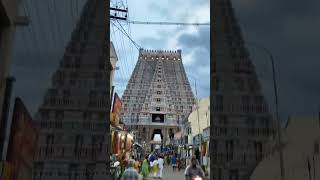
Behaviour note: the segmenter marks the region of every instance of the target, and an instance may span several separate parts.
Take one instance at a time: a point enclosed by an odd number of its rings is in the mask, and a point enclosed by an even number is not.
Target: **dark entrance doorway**
[[[156,134],[160,134],[161,138],[162,141],[163,139],[163,135],[161,129],[155,129],[152,135],[151,140],[152,142],[154,138],[154,137]]]
[[[151,141],[155,141],[154,140],[155,135],[160,135],[161,139],[161,145],[163,142],[163,137],[164,139],[161,129],[155,129],[151,137]],[[156,146],[156,144],[151,144],[151,151],[155,151],[154,150]],[[162,145],[159,147],[161,147],[160,150],[162,150]]]

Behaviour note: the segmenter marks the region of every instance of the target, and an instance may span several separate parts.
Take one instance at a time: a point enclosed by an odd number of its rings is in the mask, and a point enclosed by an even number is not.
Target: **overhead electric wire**
[[[116,53],[118,49],[119,51],[119,47],[118,45],[116,36],[114,28],[112,26],[111,30],[112,28],[112,34],[113,34],[112,38],[113,36],[112,41],[114,42],[115,48],[114,46]],[[122,63],[120,54],[119,53],[118,60],[120,62],[120,66],[119,71],[118,71],[121,78],[123,78],[123,74],[124,74],[123,70],[121,66],[121,62]]]
[[[35,16],[37,17],[39,32],[34,32],[37,34],[39,34],[39,37],[41,33],[45,42],[49,42],[49,38],[48,40],[46,34],[49,34],[47,33],[43,33],[43,31],[39,30],[44,28],[40,28],[41,26],[41,19],[38,13],[40,11],[38,11],[39,9],[38,4],[32,0],[30,0],[30,1],[32,5],[30,6],[35,8],[34,13],[35,11]],[[48,43],[47,46],[50,46],[48,45],[52,43]],[[39,46],[39,50],[40,48],[42,46]],[[34,3],[34,4],[32,3],[33,1]],[[44,51],[39,51],[42,52]]]
[[[133,51],[132,44],[130,44],[130,52],[132,60],[133,63],[135,60],[133,55]],[[131,30],[130,23],[127,22],[128,32],[128,33],[131,38]],[[128,10],[127,16],[129,19],[130,15],[129,12]],[[126,1],[126,7],[130,8],[129,7],[127,1],[127,0]]]
[[[73,0],[69,0],[70,2],[70,12],[72,21],[74,21],[75,17],[74,18],[73,4]]]
[[[110,22],[120,31],[128,38],[129,38],[129,39],[135,46],[138,50],[142,47],[139,45],[133,40],[132,39],[124,30],[124,32],[115,24],[111,21]]]
[[[30,33],[32,38],[34,39],[32,41],[34,44],[33,48],[34,46],[36,49],[36,53],[37,51],[40,59],[41,55],[41,53],[38,39],[37,38],[36,34],[34,30],[34,21],[31,21],[31,25],[28,25],[30,26],[26,29],[28,29]],[[31,14],[28,7],[28,3],[27,2],[29,1],[25,1],[26,4],[22,3],[22,6],[27,17],[31,18]]]
[[[124,72],[124,77],[126,80],[125,76],[128,75],[128,70],[126,62],[127,62],[127,56],[125,52],[125,47],[123,41],[124,41],[123,36],[120,35],[120,32],[118,32],[119,34],[118,36],[120,40],[119,42],[119,46],[122,48],[118,50],[123,53],[121,53],[122,55],[121,54],[122,59],[122,63]]]
[[[48,24],[52,25],[52,28],[49,28],[53,31],[49,34],[51,34],[51,38],[54,45],[52,46],[57,46],[53,48],[58,48],[59,46],[59,40],[55,41],[57,40],[55,39],[59,37],[59,34],[56,38],[55,34],[56,35],[55,27],[57,26],[52,22],[55,22],[55,17],[54,12],[53,14],[51,10],[53,9],[50,5],[50,0],[48,0],[47,7],[49,16],[47,16],[52,18],[52,19],[51,23]]]
[[[130,20],[126,22],[133,24],[148,25],[182,25],[197,26],[210,26],[210,23],[192,23],[176,22],[155,22],[139,21],[135,21],[131,20],[130,22]]]
[[[76,5],[76,10],[77,14],[80,14],[79,5],[79,0],[76,0],[76,4],[75,7]]]
[[[111,34],[112,32],[114,39],[113,37],[113,41],[116,47],[115,46],[116,51],[119,50],[119,45],[118,47],[117,39],[115,33],[114,27],[112,25],[111,28],[112,26],[111,30],[112,28]],[[124,71],[121,67],[119,70],[120,76],[123,80],[124,78],[124,74],[123,76],[124,72]],[[122,63],[121,58],[121,56],[117,57],[119,58],[119,62]]]
[[[127,72],[126,72],[129,77],[130,73],[128,72],[130,72],[128,64],[129,63],[127,53],[126,54],[127,50],[127,49],[125,45],[123,36],[120,36],[122,41],[121,40],[123,48],[123,52],[125,55],[125,64]],[[117,22],[120,24],[118,20]]]
[[[30,42],[27,38],[28,36],[27,35],[26,28],[21,28],[21,33],[22,39],[25,45],[25,48],[24,48],[26,51],[29,57],[31,53],[30,54],[30,49],[32,46],[26,44],[29,42]]]
[[[62,31],[61,32],[61,27],[59,23],[60,22],[59,19],[60,19],[58,15],[60,14],[57,9],[56,4],[56,0],[52,0],[53,5],[53,9],[54,13],[56,16],[55,16],[57,31],[58,35],[61,39],[61,43],[65,42],[64,41],[64,39],[63,36],[64,38]]]
[[[141,46],[140,46],[134,41],[132,39],[126,32],[123,32],[124,35],[126,35],[136,47],[138,51],[139,49],[140,51]],[[154,72],[156,72],[155,68],[148,62],[150,61],[146,61],[147,63],[151,68]],[[117,26],[112,22],[114,25],[116,27],[122,32],[118,26]],[[139,47],[136,46],[137,44]]]
[[[124,59],[123,57],[124,62],[123,60],[125,71],[127,72],[124,74],[129,75],[129,69],[127,63],[128,62],[127,57],[126,49],[124,43],[125,45],[123,36],[120,36],[121,41],[120,44],[120,45],[122,49],[122,53],[125,55],[123,55]]]

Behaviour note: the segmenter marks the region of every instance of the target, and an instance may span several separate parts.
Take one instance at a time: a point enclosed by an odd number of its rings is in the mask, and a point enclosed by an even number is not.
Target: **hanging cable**
[[[39,59],[41,56],[41,52],[39,42],[37,38],[36,34],[34,30],[34,21],[31,21],[31,25],[26,29],[28,29],[30,33],[32,38],[34,39],[32,41],[34,44],[33,48],[34,47],[36,48],[36,52],[38,52]],[[29,10],[28,3],[28,1],[25,1],[26,4],[22,3],[22,7],[24,10],[25,15],[30,18],[31,18],[31,14]]]
[[[132,60],[133,63],[135,60],[133,55],[133,51],[132,44],[130,44],[130,53]],[[131,38],[132,34],[131,36],[131,30],[130,23],[127,22],[128,32],[128,33]],[[126,1],[126,7],[128,7],[128,5],[127,0]],[[128,11],[127,16],[129,19],[129,13]]]
[[[127,21],[128,23],[140,25],[176,25],[191,26],[210,26],[210,23],[191,23],[175,22],[154,22],[138,21]]]
[[[56,16],[55,15],[56,24],[58,35],[59,36],[61,37],[61,43],[65,42],[64,41],[64,39],[63,36],[64,38],[62,31],[61,32],[61,27],[59,21],[60,23],[59,19],[60,19],[58,15],[60,14],[57,9],[56,4],[56,0],[52,0],[53,5],[53,9],[54,13]]]
[[[128,57],[126,51],[126,49],[123,36],[120,36],[122,41],[121,40],[122,44],[122,45],[124,49],[123,50],[125,57],[125,64],[127,72],[128,77],[129,75],[129,73],[130,71],[128,67]],[[119,23],[118,20],[117,22]]]
[[[139,51],[141,48],[141,46],[140,46],[134,41],[132,39],[126,32],[124,32],[116,25],[112,22],[112,24],[114,24],[114,26],[120,30],[123,34],[127,36],[136,47]],[[151,68],[154,72],[156,72],[155,68],[148,62],[150,61],[146,61],[147,63]]]
[[[114,26],[128,38],[129,38],[129,39],[135,46],[138,50],[142,47],[139,45],[133,40],[132,39],[124,30],[124,32],[115,24],[111,21],[110,21]]]
[[[49,28],[53,31],[49,34],[51,34],[51,38],[54,45],[52,46],[57,46],[54,48],[58,48],[59,46],[59,41],[60,40],[56,41],[56,35],[55,37],[56,33],[54,29],[55,29],[54,25],[55,26],[53,22],[55,22],[54,17],[55,17],[51,10],[53,9],[50,5],[49,1],[47,4],[47,8],[49,16],[47,17],[51,17],[48,19],[53,19],[50,21],[52,22],[48,24],[52,25],[52,28]],[[58,34],[57,37],[59,36]]]
[[[119,51],[119,49],[116,36],[115,35],[115,31],[113,27],[113,25],[111,29],[112,29],[111,33],[112,32],[114,39],[113,37],[113,41],[116,47],[115,46],[116,51],[118,49]],[[121,67],[119,72],[122,79],[123,78],[124,80],[123,70]],[[120,61],[121,57],[120,55],[119,58],[120,63],[123,61]]]
[[[47,34],[43,33],[44,32],[40,30],[41,29],[43,28],[40,28],[41,26],[41,19],[38,13],[40,11],[38,11],[39,9],[38,4],[32,0],[30,0],[31,5],[32,4],[31,7],[34,7],[34,13],[37,19],[38,25],[37,23],[38,28],[36,28],[34,29],[35,33],[40,35],[40,34],[42,35],[45,42],[49,42],[49,40],[46,35]],[[49,45],[52,43],[48,43],[47,46],[50,46],[48,45],[52,46],[53,45]],[[38,31],[37,33],[35,29],[37,29],[38,30],[39,28],[39,33]],[[35,3],[32,3],[33,1]],[[40,45],[39,48],[41,47]],[[34,23],[33,25],[35,25]],[[41,50],[40,52],[42,52]]]

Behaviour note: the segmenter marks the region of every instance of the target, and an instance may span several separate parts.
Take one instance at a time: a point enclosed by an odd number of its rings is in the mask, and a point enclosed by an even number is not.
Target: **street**
[[[161,179],[166,180],[183,180],[185,179],[184,174],[184,169],[182,170],[173,172],[172,167],[170,166],[165,166],[163,173],[163,178]],[[148,180],[154,179],[150,173]],[[140,178],[141,180],[143,179],[142,176]]]

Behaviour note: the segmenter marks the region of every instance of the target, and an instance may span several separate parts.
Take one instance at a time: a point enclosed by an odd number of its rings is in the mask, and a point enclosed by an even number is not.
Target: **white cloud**
[[[192,66],[190,65],[194,64],[194,62],[195,60],[193,51],[189,53],[185,53],[187,54],[182,56],[184,57],[182,57],[184,66],[187,67]]]

